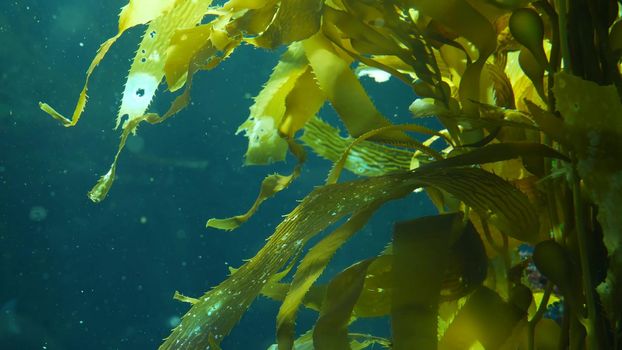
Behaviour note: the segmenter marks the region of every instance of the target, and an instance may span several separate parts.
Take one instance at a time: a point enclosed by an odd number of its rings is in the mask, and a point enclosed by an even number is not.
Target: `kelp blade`
[[[227,335],[270,278],[292,258],[297,255],[309,239],[344,216],[361,209],[375,202],[379,203],[406,195],[416,188],[423,186],[437,186],[463,200],[468,205],[510,220],[515,217],[514,209],[529,203],[525,196],[508,183],[496,176],[477,168],[451,168],[442,170],[431,169],[394,174],[325,186],[315,189],[293,210],[277,228],[264,247],[251,259],[241,267],[226,280],[200,298],[189,311],[160,348],[165,349],[191,349],[208,346],[207,340],[211,333],[218,342]],[[531,211],[521,212],[521,220],[529,222],[538,221],[530,216]],[[518,192],[508,196],[509,190]]]

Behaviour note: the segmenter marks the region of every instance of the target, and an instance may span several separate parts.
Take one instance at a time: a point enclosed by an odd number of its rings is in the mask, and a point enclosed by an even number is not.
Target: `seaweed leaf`
[[[54,118],[60,121],[64,126],[68,127],[75,126],[85,108],[87,101],[88,84],[91,74],[107,53],[111,47],[122,34],[128,29],[137,25],[147,23],[158,18],[163,14],[168,12],[176,4],[175,0],[131,0],[122,9],[119,15],[118,33],[104,42],[100,46],[86,73],[85,83],[81,91],[73,113],[71,119],[66,118],[49,105],[39,101],[40,108]]]
[[[289,175],[272,174],[263,179],[260,189],[260,192],[253,204],[246,213],[228,218],[222,219],[211,218],[207,221],[206,226],[223,230],[233,230],[248,220],[258,209],[262,202],[288,187],[301,173],[302,166],[306,158],[306,154],[303,148],[292,140],[288,140],[289,148],[292,153],[297,158],[297,163],[292,173]]]
[[[434,186],[446,191],[478,210],[489,214],[499,222],[515,225],[511,232],[527,240],[537,230],[538,220],[526,197],[511,185],[497,176],[475,168],[450,168],[446,169],[422,169],[410,172],[394,174],[323,186],[314,190],[293,210],[277,228],[264,247],[251,259],[236,271],[226,280],[199,299],[186,314],[179,325],[162,345],[160,349],[191,349],[207,346],[207,336],[212,333],[219,342],[229,332],[269,279],[291,259],[297,255],[308,240],[344,216],[365,208],[374,203],[379,204],[404,196],[420,186]],[[226,309],[226,317],[221,313]]]
[[[353,308],[363,288],[366,272],[373,259],[367,259],[351,266],[332,279],[328,286],[325,300],[320,311],[319,317],[315,325],[313,333],[313,344],[315,349],[339,350],[351,349],[349,342],[347,328]]]

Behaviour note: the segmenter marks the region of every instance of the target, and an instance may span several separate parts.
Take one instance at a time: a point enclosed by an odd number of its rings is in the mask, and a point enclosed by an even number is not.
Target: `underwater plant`
[[[264,179],[256,201],[246,213],[229,218],[208,220],[207,227],[231,231],[246,222],[266,199],[287,188],[300,175],[308,149],[334,163],[325,184],[313,190],[284,218],[262,248],[220,284],[196,299],[176,293],[175,298],[192,306],[159,349],[216,349],[260,293],[281,303],[275,326],[277,349],[363,349],[374,345],[395,349],[622,349],[622,82],[619,63],[622,56],[622,25],[619,2],[607,0],[230,0],[214,7],[209,0],[130,0],[120,13],[118,33],[101,45],[87,72],[86,81],[70,119],[43,102],[40,108],[68,127],[76,125],[87,103],[87,88],[90,75],[114,43],[129,27],[147,25],[128,75],[117,119],[122,131],[119,147],[109,171],[98,180],[88,195],[94,203],[105,199],[114,181],[118,160],[128,136],[143,122],[157,125],[189,105],[193,75],[214,68],[244,43],[268,50],[287,47],[239,129],[248,139],[245,164],[258,165],[282,161],[290,151],[298,161],[290,175],[271,174]],[[337,274],[326,284],[316,283],[338,248],[357,233],[380,206],[424,189],[439,214],[396,223],[392,240],[381,254],[373,253]],[[379,112],[358,79],[357,72],[386,72],[413,89],[412,124],[394,124]],[[392,339],[349,332],[349,325],[357,319],[390,316]],[[181,91],[163,116],[147,111],[161,81],[170,92]],[[296,315],[302,306],[319,312],[314,327],[296,338]],[[349,136],[316,116],[327,101],[337,113]],[[436,117],[443,127],[436,131],[417,124],[417,119]],[[305,251],[308,241],[337,222],[338,226]],[[350,181],[338,181],[344,169],[360,177]]]

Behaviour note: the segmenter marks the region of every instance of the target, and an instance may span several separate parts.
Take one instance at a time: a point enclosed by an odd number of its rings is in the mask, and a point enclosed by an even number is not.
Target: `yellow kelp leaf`
[[[314,34],[319,30],[320,26],[321,14],[323,1],[319,0],[282,0],[276,14],[269,26],[260,36],[249,40],[250,43],[262,47],[272,49],[284,44],[287,44],[305,39]]]
[[[372,142],[366,141],[362,141],[353,146],[350,151],[344,164],[344,168],[358,175],[367,176],[377,176],[387,174],[392,172],[409,170],[413,153],[402,149],[390,147]],[[317,154],[333,162],[337,162],[343,154],[346,149],[350,146],[355,139],[350,137],[341,137],[338,130],[327,123],[316,117],[308,121],[304,128],[304,132],[300,139]]]
[[[235,229],[240,225],[248,220],[256,211],[262,202],[286,188],[300,175],[303,164],[306,158],[306,154],[302,146],[298,145],[293,141],[289,140],[289,144],[292,154],[296,157],[298,161],[291,175],[270,174],[262,182],[260,192],[252,206],[246,213],[229,218],[223,219],[217,219],[213,218],[208,220],[206,226],[224,230],[231,230]]]
[[[71,118],[70,120],[59,113],[46,103],[39,102],[40,108],[67,127],[74,126],[78,121],[86,105],[87,99],[88,81],[93,71],[100,62],[117,39],[122,35],[125,30],[137,25],[147,23],[158,17],[171,8],[176,2],[176,0],[130,0],[128,4],[123,7],[119,15],[118,33],[114,36],[103,43],[99,48],[87,71],[84,85]]]
[[[397,350],[418,349],[436,349],[437,337],[437,313],[443,273],[448,265],[448,257],[451,241],[455,239],[462,223],[462,214],[445,214],[435,216],[424,217],[408,222],[401,222],[396,224],[393,236],[392,293],[391,316],[391,324],[393,339],[393,349]]]
[[[485,287],[481,287],[472,294],[451,323],[438,345],[439,350],[458,350],[467,349],[473,344],[479,341],[485,349],[498,349],[512,333],[514,328],[520,320],[526,317],[526,311],[511,303],[506,302],[495,292]]]
[[[134,133],[141,122],[145,121],[151,124],[157,124],[162,122],[186,107],[190,100],[190,95],[191,81],[190,79],[183,93],[175,98],[168,111],[162,116],[152,113],[146,114],[128,121],[123,129],[120,142],[116,153],[110,168],[108,172],[100,178],[94,186],[88,193],[88,197],[95,203],[101,202],[107,195],[114,181],[118,159],[125,145],[127,139],[130,133]]]
[[[316,244],[305,256],[298,267],[294,276],[288,292],[279,310],[277,317],[277,341],[281,350],[291,350],[294,341],[295,329],[295,322],[297,311],[307,292],[324,270],[335,253],[348,239],[365,225],[373,212],[377,209],[378,205],[373,205],[355,213],[347,222]],[[343,336],[348,332],[344,329]],[[325,309],[325,305],[322,305],[322,309]]]
[[[513,210],[521,209],[527,199],[508,183],[496,176],[476,168],[451,168],[449,169],[422,169],[410,172],[399,173],[324,186],[314,190],[283,220],[261,250],[227,279],[199,299],[186,314],[179,325],[166,340],[160,349],[193,349],[206,347],[208,334],[213,334],[216,340],[221,341],[230,331],[267,282],[290,260],[298,254],[306,242],[320,232],[345,216],[374,204],[405,196],[417,187],[426,186],[436,186],[463,200],[466,204],[484,212],[490,212],[500,217],[513,219],[517,217]],[[533,221],[522,211],[519,219],[529,223]]]
[[[127,116],[124,126],[131,120],[142,116],[148,108],[158,86],[165,74],[164,69],[167,58],[167,53],[173,36],[177,30],[193,27],[199,23],[207,11],[212,0],[181,0],[176,2],[173,8],[151,22],[146,30],[135,56],[129,72],[117,118],[117,126],[121,124],[122,119]]]
[[[347,329],[354,306],[362,290],[367,269],[374,259],[367,259],[351,266],[332,279],[328,286],[325,300],[320,311],[319,317],[314,327],[313,336],[313,344],[315,349],[338,350],[349,349],[348,329]],[[286,348],[284,350],[290,350]]]
[[[479,52],[479,56],[476,61],[469,65],[462,76],[459,89],[460,91],[460,100],[468,105],[468,100],[480,101],[479,84],[481,72],[488,57],[494,52],[496,45],[496,34],[492,26],[488,20],[465,0],[444,1],[428,0],[410,0],[407,2],[423,14],[428,16],[450,28],[461,36],[465,38],[475,45]]]
[[[212,333],[219,342],[227,335],[270,278],[274,274],[293,257],[297,255],[307,241],[316,234],[348,214],[361,209],[376,201],[380,201],[396,197],[398,193],[405,195],[413,185],[408,182],[405,186],[403,177],[380,177],[322,187],[314,190],[293,210],[277,228],[266,244],[255,256],[242,266],[226,280],[200,298],[184,316],[181,323],[166,340],[159,349],[194,349],[206,347],[208,334]],[[354,201],[355,195],[359,195],[359,199]]]
[[[324,103],[326,98],[316,83],[313,75],[310,69],[304,72],[298,79],[294,87],[287,97],[285,102],[286,106],[286,111],[279,127],[279,132],[287,137],[293,137],[295,133],[303,127],[319,110]]]
[[[243,132],[249,141],[245,159],[245,164],[264,164],[284,160],[287,149],[287,142],[280,137],[278,129],[286,110],[286,100],[289,94],[296,85],[297,80],[309,68],[300,43],[293,43],[286,51],[272,73],[269,80],[255,99],[255,103],[251,106],[249,118],[238,128],[237,133]]]
[[[191,60],[202,47],[207,44],[212,32],[212,23],[185,29],[180,29],[171,37],[164,69],[167,84],[170,91],[174,91],[181,87],[185,82],[186,75],[188,71],[189,65]]]
[[[389,121],[384,118],[377,110],[350,68],[351,59],[346,59],[337,52],[335,47],[321,34],[317,34],[303,41],[304,50],[320,87],[339,115],[351,135],[356,137],[370,130],[390,125]],[[406,136],[400,132],[390,132],[379,135],[386,139],[397,139],[408,140]]]

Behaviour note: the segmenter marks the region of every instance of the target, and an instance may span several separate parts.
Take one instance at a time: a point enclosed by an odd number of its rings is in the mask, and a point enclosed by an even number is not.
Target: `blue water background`
[[[195,298],[226,278],[228,266],[236,267],[256,253],[284,215],[315,186],[321,185],[331,164],[310,154],[302,176],[288,189],[265,203],[252,219],[233,233],[204,228],[207,218],[229,216],[244,212],[255,198],[262,178],[273,171],[290,172],[296,161],[265,167],[243,167],[246,138],[233,133],[248,116],[248,108],[278,60],[280,51],[266,52],[245,45],[217,69],[196,75],[190,107],[160,126],[142,125],[137,133],[145,146],[134,153],[126,149],[120,158],[116,182],[105,201],[93,205],[85,194],[108,168],[118,144],[120,132],[112,129],[125,78],[144,27],[131,29],[116,43],[91,78],[88,106],[78,126],[67,129],[38,109],[37,101],[46,101],[66,115],[70,115],[84,80],[84,74],[100,43],[116,32],[118,11],[125,1],[12,1],[0,1],[0,308],[0,349],[155,349],[169,333],[171,326],[189,307],[171,298],[176,290]],[[420,193],[386,205],[358,235],[340,250],[321,281],[358,260],[378,254],[391,237],[392,222],[432,213],[432,207]],[[277,303],[260,296],[223,344],[223,349],[266,349],[274,340]],[[409,89],[394,79],[381,85],[366,78],[362,80],[381,112],[399,122],[409,121],[407,108],[414,96]],[[388,319],[353,325],[355,331],[389,335]],[[309,329],[317,315],[303,310],[297,331]],[[159,95],[150,109],[162,113],[167,109],[171,96]],[[172,160],[208,162],[204,170],[175,166]],[[327,106],[320,116],[335,121],[334,112]]]

